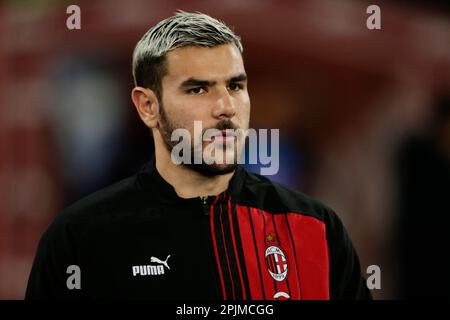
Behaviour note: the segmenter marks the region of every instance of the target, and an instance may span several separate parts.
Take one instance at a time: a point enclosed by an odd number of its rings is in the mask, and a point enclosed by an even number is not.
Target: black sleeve
[[[329,246],[330,272],[330,299],[335,300],[368,300],[372,299],[371,293],[367,287],[365,279],[362,275],[358,256],[350,238],[342,222],[339,218],[332,210],[328,210],[330,220],[327,235]]]
[[[41,238],[29,278],[26,293],[24,298],[28,300],[45,299],[64,299],[79,298],[81,290],[75,289],[69,289],[67,285],[67,280],[72,274],[67,272],[67,268],[72,265],[78,265],[77,262],[75,246],[71,238],[71,232],[68,224],[60,215],[55,220]]]

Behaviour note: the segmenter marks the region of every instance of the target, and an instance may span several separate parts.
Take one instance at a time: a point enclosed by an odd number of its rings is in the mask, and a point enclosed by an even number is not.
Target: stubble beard
[[[227,163],[219,164],[215,163],[209,164],[205,163],[203,156],[203,147],[202,150],[202,159],[201,163],[195,163],[194,158],[195,146],[191,138],[191,156],[190,163],[183,163],[180,164],[205,176],[209,176],[224,175],[232,172],[237,168],[238,148],[236,140],[233,146],[234,150],[234,158],[232,163]],[[173,131],[182,127],[177,125],[172,121],[168,117],[161,102],[160,103],[160,133],[167,151],[171,154],[172,150],[180,141],[171,141],[171,135]],[[220,130],[231,129],[237,129],[230,120],[222,120],[217,124],[216,129]],[[224,146],[224,153],[227,146]]]

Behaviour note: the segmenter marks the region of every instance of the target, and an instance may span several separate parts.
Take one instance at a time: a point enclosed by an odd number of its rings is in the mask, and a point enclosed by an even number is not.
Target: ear
[[[152,128],[156,128],[158,123],[159,115],[159,103],[156,95],[153,90],[147,88],[139,87],[134,87],[131,93],[131,98],[141,119],[145,123],[147,127]]]

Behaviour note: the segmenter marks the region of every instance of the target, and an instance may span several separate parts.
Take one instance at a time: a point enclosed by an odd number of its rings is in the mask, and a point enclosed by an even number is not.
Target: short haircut
[[[149,88],[153,90],[160,102],[162,97],[162,78],[166,75],[167,71],[165,60],[165,54],[174,49],[186,46],[192,46],[213,47],[224,44],[235,44],[242,54],[243,48],[240,38],[227,26],[222,22],[207,15],[199,12],[191,13],[179,11],[175,15],[161,21],[147,31],[137,44],[134,50],[132,65],[134,82],[135,86],[139,86]]]

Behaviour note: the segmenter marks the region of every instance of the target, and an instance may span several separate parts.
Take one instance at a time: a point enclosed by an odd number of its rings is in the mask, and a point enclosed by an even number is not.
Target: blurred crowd
[[[446,231],[450,211],[446,202],[450,196],[450,9],[442,2],[378,1],[381,12],[381,30],[367,30],[366,23],[368,2],[356,0],[252,1],[197,1],[115,0],[77,1],[81,11],[81,30],[66,29],[66,7],[73,3],[62,1],[37,1],[2,1],[0,5],[0,299],[23,299],[28,276],[40,236],[62,208],[91,192],[134,173],[153,155],[152,139],[147,128],[140,122],[128,95],[133,85],[131,73],[131,55],[135,44],[149,27],[178,10],[203,12],[225,21],[242,37],[252,106],[251,128],[280,128],[280,171],[273,179],[307,193],[334,208],[344,222],[360,256],[363,272],[372,264],[381,268],[381,288],[371,291],[376,299],[422,298],[449,298],[450,279],[446,251],[450,233]]]

